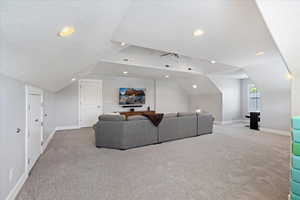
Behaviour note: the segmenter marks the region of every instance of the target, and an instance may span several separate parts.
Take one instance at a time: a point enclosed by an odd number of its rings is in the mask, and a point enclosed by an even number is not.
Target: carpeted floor
[[[17,199],[22,200],[156,200],[283,200],[287,199],[289,188],[288,182],[289,176],[289,137],[251,131],[241,125],[216,126],[214,134],[197,137],[123,151],[107,149],[98,149],[94,147],[94,135],[92,129],[86,129],[58,132],[54,137],[45,153],[37,163]]]

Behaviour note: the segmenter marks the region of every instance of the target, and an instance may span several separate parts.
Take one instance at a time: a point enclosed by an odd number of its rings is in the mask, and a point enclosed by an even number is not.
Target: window
[[[255,85],[256,84],[248,84],[248,112],[259,112],[260,110],[260,94],[258,90]]]

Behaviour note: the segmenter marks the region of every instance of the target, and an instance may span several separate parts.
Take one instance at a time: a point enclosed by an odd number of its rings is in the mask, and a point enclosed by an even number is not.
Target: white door
[[[91,127],[97,122],[98,118],[99,115],[103,113],[102,92],[102,81],[98,80],[81,80],[80,83],[80,127]]]
[[[39,157],[41,153],[42,130],[42,122],[41,124],[42,116],[42,104],[41,106],[42,100],[42,96],[39,94],[29,94],[28,97],[28,171],[30,171]]]

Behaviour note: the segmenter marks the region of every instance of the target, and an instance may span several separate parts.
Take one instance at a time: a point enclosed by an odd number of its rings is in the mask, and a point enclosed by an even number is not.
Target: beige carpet
[[[289,137],[251,131],[241,125],[229,126],[216,126],[214,134],[181,140],[124,151],[105,149],[98,149],[94,147],[94,137],[92,129],[86,129],[58,132],[54,137],[47,150],[37,163],[17,199],[22,200],[159,200],[286,200],[289,190],[288,180],[289,176]]]

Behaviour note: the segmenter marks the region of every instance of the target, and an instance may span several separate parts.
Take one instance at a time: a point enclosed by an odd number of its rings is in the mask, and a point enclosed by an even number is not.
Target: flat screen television
[[[146,89],[144,88],[120,88],[119,91],[119,104],[122,105],[140,105],[145,104],[145,93]]]

